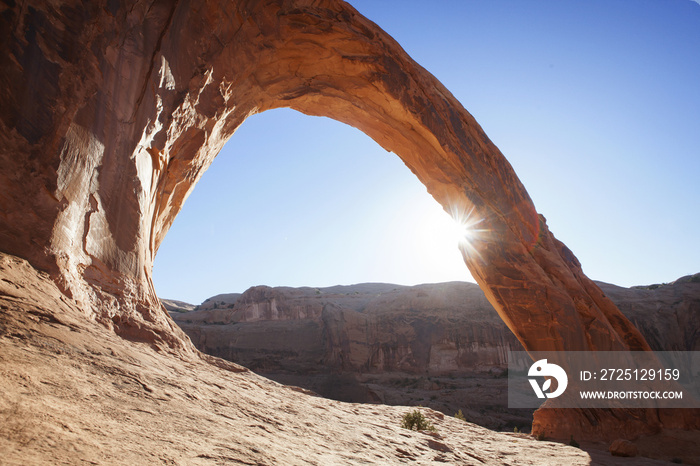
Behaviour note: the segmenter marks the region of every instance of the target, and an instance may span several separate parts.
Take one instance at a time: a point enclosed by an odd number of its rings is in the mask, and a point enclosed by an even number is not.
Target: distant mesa
[[[177,300],[161,299],[161,302],[165,308],[169,312],[189,312],[194,310],[198,307],[195,305],[180,301]]]

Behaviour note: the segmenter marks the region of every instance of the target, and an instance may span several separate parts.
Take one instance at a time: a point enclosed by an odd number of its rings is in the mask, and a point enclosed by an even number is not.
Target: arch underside
[[[438,80],[413,61],[390,36],[342,1],[204,1],[141,3],[116,10],[69,1],[58,11],[46,5],[6,15],[9,53],[14,61],[3,59],[7,89],[2,97],[2,194],[8,208],[0,220],[0,233],[4,251],[27,259],[37,268],[49,271],[68,296],[83,305],[86,313],[128,338],[161,340],[171,347],[187,348],[190,343],[162,311],[152,285],[151,270],[157,249],[194,185],[235,130],[251,114],[285,106],[310,115],[326,116],[359,128],[387,150],[397,154],[449,213],[476,217],[485,232],[462,251],[467,266],[497,311],[527,350],[649,350],[641,334],[585,274],[572,252],[552,235],[509,163],[473,118]],[[36,27],[34,40],[26,31]]]

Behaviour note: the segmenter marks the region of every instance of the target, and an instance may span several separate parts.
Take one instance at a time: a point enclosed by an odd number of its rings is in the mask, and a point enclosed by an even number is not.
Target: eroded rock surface
[[[531,350],[584,350],[649,349],[639,332],[583,273],[574,255],[551,234],[508,162],[462,105],[434,77],[413,61],[391,37],[348,5],[338,0],[144,2],[50,2],[8,3],[0,13],[0,148],[1,250],[23,258],[47,274],[85,315],[128,339],[186,355],[194,350],[185,335],[173,324],[159,303],[151,282],[152,262],[161,242],[190,191],[235,129],[251,114],[285,106],[312,115],[328,116],[356,127],[401,158],[440,203],[455,216],[474,216],[486,232],[462,250],[467,264],[493,306],[522,344]],[[600,415],[610,421],[588,431],[601,437],[615,427],[615,416]],[[588,417],[579,414],[576,428],[586,430]],[[541,421],[557,423],[556,416]]]
[[[660,351],[700,351],[700,294],[700,274],[682,277],[672,283],[624,288],[608,284],[600,284],[601,288],[606,294],[642,333],[653,349]]]
[[[451,283],[410,287],[388,284],[367,284],[321,288],[253,287],[238,297],[235,302],[218,301],[215,296],[192,312],[172,314],[176,321],[188,334],[199,349],[226,359],[239,361],[247,367],[270,368],[287,366],[293,357],[308,370],[320,370],[319,363],[332,370],[379,373],[401,371],[409,373],[438,375],[460,370],[488,369],[507,366],[507,352],[522,347],[492,308],[476,284],[455,282]],[[260,338],[264,334],[273,334],[274,338]],[[296,353],[284,358],[284,351]],[[272,351],[273,346],[280,348],[279,354]],[[270,358],[263,356],[270,350]]]

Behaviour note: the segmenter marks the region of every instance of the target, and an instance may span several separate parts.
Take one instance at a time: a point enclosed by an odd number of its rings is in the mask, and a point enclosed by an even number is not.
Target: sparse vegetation
[[[402,419],[401,427],[405,428],[409,430],[424,431],[429,431],[433,432],[436,430],[430,422],[418,409],[404,415]]]
[[[536,436],[536,439],[539,441],[544,441],[545,439],[545,435],[544,431],[540,431]]]
[[[520,431],[518,427],[516,425],[513,429],[513,432],[516,433],[520,433]]]
[[[466,418],[463,413],[461,409],[459,409],[457,413],[453,416],[458,419],[466,422]]]

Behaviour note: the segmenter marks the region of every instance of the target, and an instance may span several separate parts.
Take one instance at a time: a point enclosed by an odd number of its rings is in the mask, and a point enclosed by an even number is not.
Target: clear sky
[[[700,270],[700,4],[694,0],[494,0],[416,1],[360,0],[349,2],[394,37],[414,59],[443,82],[475,117],[513,166],[554,234],[572,249],[590,278],[624,286],[668,282]],[[241,292],[253,285],[326,286],[374,281],[408,285],[455,280],[473,281],[450,234],[450,220],[395,154],[388,153],[359,131],[329,119],[308,117],[289,110],[275,110],[251,117],[235,133],[190,196],[161,247],[155,263],[154,280],[159,296],[198,303],[217,293]]]

